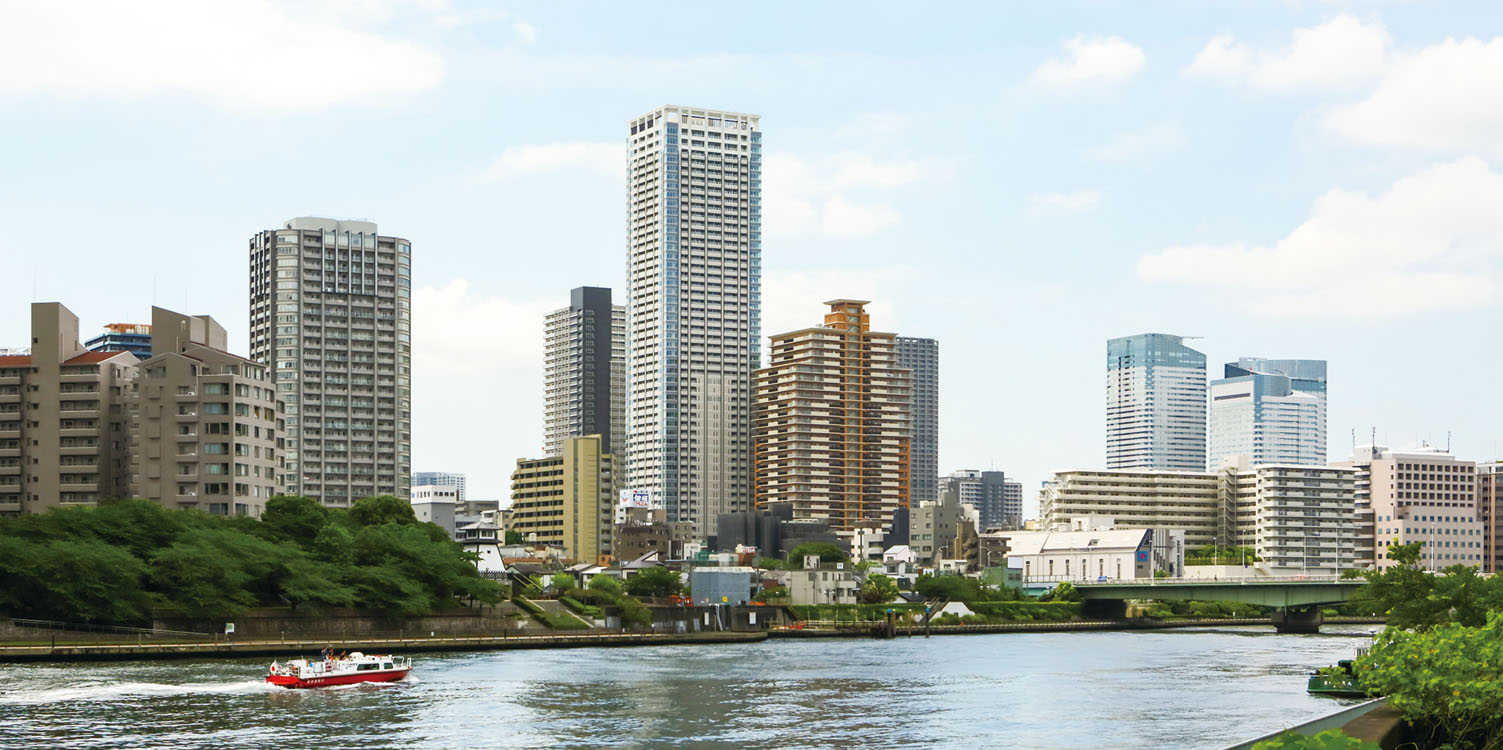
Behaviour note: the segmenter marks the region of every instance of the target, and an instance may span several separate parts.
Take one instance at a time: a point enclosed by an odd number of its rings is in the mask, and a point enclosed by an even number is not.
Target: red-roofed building
[[[128,418],[124,401],[136,372],[136,357],[126,352],[88,352],[80,342],[78,318],[60,303],[35,303],[31,306],[32,338],[29,355],[0,356],[0,515],[42,512],[53,507],[91,504],[128,495]]]

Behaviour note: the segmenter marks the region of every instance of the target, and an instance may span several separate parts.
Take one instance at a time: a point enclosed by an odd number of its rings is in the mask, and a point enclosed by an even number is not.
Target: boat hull
[[[315,688],[369,682],[393,682],[403,679],[411,671],[409,667],[389,670],[378,670],[303,678],[292,675],[270,675],[265,679],[269,683],[291,689]]]

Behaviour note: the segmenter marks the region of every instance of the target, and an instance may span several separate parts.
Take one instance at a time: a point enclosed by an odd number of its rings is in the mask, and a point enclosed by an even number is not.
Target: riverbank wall
[[[425,652],[559,648],[624,647],[662,645],[693,645],[761,642],[768,638],[767,632],[743,632],[720,631],[680,633],[610,633],[338,639],[256,639],[172,643],[150,642],[137,643],[0,646],[0,662],[70,662],[75,661],[315,656],[322,648],[331,647],[336,651],[393,652],[408,653]]]
[[[894,637],[1012,633],[1155,630],[1198,627],[1272,625],[1271,617],[1251,617],[1247,618],[1206,618],[1163,620],[1136,618],[1112,620],[1076,620],[1052,622],[1028,622],[929,626],[901,624],[893,629]],[[772,638],[870,638],[884,627],[884,621],[804,622],[802,626],[776,629],[770,632]],[[1324,622],[1328,625],[1351,624],[1383,625],[1383,618],[1361,617],[1333,617]]]

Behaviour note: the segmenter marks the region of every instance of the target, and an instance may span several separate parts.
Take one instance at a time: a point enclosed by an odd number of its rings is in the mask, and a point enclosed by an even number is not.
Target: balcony
[[[98,407],[81,408],[71,407],[68,409],[60,410],[59,414],[60,418],[67,419],[86,419],[99,417],[99,411]]]
[[[59,435],[63,437],[71,437],[94,436],[98,435],[100,431],[99,426],[90,426],[86,427],[68,427],[59,429]],[[4,433],[0,433],[0,437],[4,437]]]
[[[83,492],[90,493],[98,491],[99,487],[97,482],[86,482],[69,481],[58,484],[60,492]]]
[[[59,447],[58,451],[60,455],[68,456],[69,455],[97,455],[99,450],[97,446],[91,445],[65,445]]]

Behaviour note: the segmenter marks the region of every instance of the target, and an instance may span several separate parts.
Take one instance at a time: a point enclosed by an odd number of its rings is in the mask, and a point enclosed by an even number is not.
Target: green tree
[[[1381,750],[1381,746],[1376,743],[1358,739],[1347,735],[1339,729],[1329,729],[1312,736],[1302,736],[1290,730],[1274,738],[1258,742],[1253,746],[1253,750]]]
[[[387,523],[395,523],[405,525],[416,525],[417,520],[410,502],[390,495],[361,498],[349,509],[349,516],[354,523],[363,527],[381,526]]]
[[[313,553],[317,559],[340,566],[345,566],[353,564],[355,559],[355,538],[353,533],[341,526],[330,524],[320,529],[315,537]]]
[[[649,627],[653,621],[650,609],[636,600],[629,597],[622,597],[617,604],[623,626],[633,629],[643,629]]]
[[[625,587],[627,593],[633,596],[664,597],[679,593],[682,589],[682,583],[678,573],[666,567],[654,567],[642,570],[626,580]]]
[[[277,496],[268,500],[261,521],[274,539],[292,541],[304,546],[311,546],[328,521],[328,510],[315,500],[301,496]]]
[[[864,604],[878,604],[890,602],[898,595],[899,589],[895,581],[885,574],[869,574],[858,592],[858,600]]]
[[[0,608],[18,615],[69,621],[139,623],[149,621],[149,600],[140,585],[146,567],[125,550],[93,539],[76,541],[56,540],[33,543],[14,538],[0,538]]]
[[[1039,601],[1044,602],[1056,601],[1057,602],[1078,602],[1083,601],[1083,596],[1069,581],[1061,581],[1052,589],[1039,597]]]
[[[1495,749],[1503,746],[1503,613],[1494,612],[1480,628],[1449,622],[1418,630],[1407,630],[1389,624],[1367,655],[1358,660],[1357,673],[1361,686],[1370,691],[1387,697],[1391,705],[1417,726],[1429,730],[1430,741],[1422,746]]]
[[[621,580],[615,576],[603,574],[597,574],[592,576],[588,583],[588,589],[617,597],[621,596],[624,590]]]
[[[550,576],[549,589],[555,592],[563,592],[576,587],[577,583],[573,575],[566,573],[558,573]]]
[[[849,551],[843,546],[827,542],[808,542],[798,545],[788,552],[789,569],[801,569],[806,556],[818,555],[821,563],[846,562],[849,558]]]
[[[523,533],[517,530],[506,530],[504,533],[504,544],[509,546],[516,545],[520,545],[524,544],[525,540]]]

